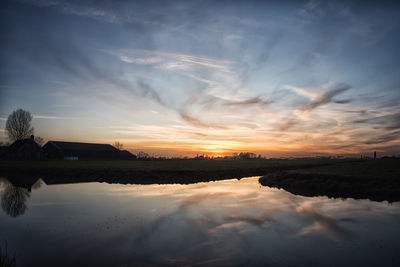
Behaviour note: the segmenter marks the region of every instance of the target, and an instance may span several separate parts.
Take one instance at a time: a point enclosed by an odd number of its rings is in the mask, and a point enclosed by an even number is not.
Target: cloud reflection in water
[[[0,226],[4,231],[4,237],[25,248],[19,259],[22,263],[29,260],[30,264],[41,265],[50,263],[59,265],[60,261],[73,265],[74,258],[87,265],[114,266],[135,262],[146,266],[163,265],[272,265],[276,266],[299,265],[343,265],[361,262],[372,265],[380,261],[389,267],[396,256],[392,249],[396,247],[400,209],[399,203],[388,204],[362,200],[345,200],[322,197],[311,198],[292,195],[286,191],[260,186],[257,178],[238,179],[188,185],[126,185],[95,183],[43,186],[33,192],[29,202],[29,215],[18,217],[27,224],[17,225],[6,219],[0,220]],[[65,258],[65,251],[69,251],[73,256],[69,262]],[[25,232],[16,238],[10,234],[14,231]],[[388,248],[376,254],[376,250],[384,245]],[[344,252],[347,256],[347,263],[340,257]],[[40,251],[51,251],[45,258]],[[385,234],[377,231],[385,225]]]

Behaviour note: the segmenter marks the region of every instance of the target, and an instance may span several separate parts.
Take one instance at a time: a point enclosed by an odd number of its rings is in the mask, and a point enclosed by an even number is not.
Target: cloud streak
[[[203,128],[207,128],[224,129],[228,129],[229,127],[213,123],[205,122],[197,118],[191,116],[185,112],[183,111],[182,110],[179,114],[182,119],[186,122],[196,127]]]
[[[312,203],[305,203],[296,209],[297,211],[306,215],[314,220],[314,224],[310,226],[304,228],[294,236],[301,236],[321,233],[322,232],[327,232],[344,239],[348,239],[353,238],[354,234],[339,224],[338,220],[330,216],[321,213],[317,211]]]
[[[273,101],[271,100],[265,100],[260,97],[261,96],[256,96],[258,97],[255,97],[239,101],[228,101],[223,105],[230,106],[249,106],[256,105],[267,106],[273,103]]]
[[[333,100],[334,97],[343,93],[351,89],[352,87],[346,84],[340,84],[333,86],[329,83],[324,85],[323,85],[321,89],[312,91],[307,90],[307,89],[290,86],[287,86],[287,88],[299,95],[310,99],[310,102],[301,110],[308,112],[323,106],[325,106],[331,103],[346,104],[352,101],[348,99],[344,100]]]
[[[74,118],[68,117],[52,116],[44,115],[40,115],[34,114],[33,117],[35,119],[47,119],[51,120],[62,119],[72,119]]]

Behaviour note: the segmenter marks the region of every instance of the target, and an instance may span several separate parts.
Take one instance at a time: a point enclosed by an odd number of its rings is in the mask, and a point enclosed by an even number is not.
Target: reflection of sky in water
[[[400,203],[394,203],[332,199],[321,197],[314,198],[295,196],[285,191],[259,186],[257,178],[241,179],[189,185],[114,185],[99,183],[41,186],[35,186],[27,199],[25,214],[12,218],[4,212],[0,213],[1,242],[7,241],[9,250],[16,252],[17,265],[53,266],[88,265],[115,266],[134,262],[152,265],[183,265],[187,264],[202,265],[264,265],[285,266],[290,265],[325,266],[354,265],[375,266],[400,266],[400,257],[397,252],[400,233]],[[1,195],[5,193],[7,185],[4,181],[0,186]]]

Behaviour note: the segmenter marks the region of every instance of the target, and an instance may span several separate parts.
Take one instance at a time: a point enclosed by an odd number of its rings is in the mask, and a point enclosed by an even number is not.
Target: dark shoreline
[[[34,180],[40,178],[51,183],[104,182],[110,183],[131,184],[186,184],[236,178],[240,178],[254,176],[260,176],[277,171],[301,169],[305,169],[337,164],[337,161],[270,161],[266,160],[260,161],[255,160],[245,161],[195,161],[179,160],[177,161],[150,161],[146,162],[132,161],[98,161],[76,162],[54,161],[23,161],[7,162],[7,164],[0,165],[0,177],[3,177],[17,184],[25,181]]]
[[[310,174],[280,171],[268,174],[260,178],[259,181],[263,186],[273,187],[281,189],[281,188],[293,194],[310,197],[323,196],[338,198],[369,199],[375,201],[384,201],[393,202],[400,201],[400,184],[399,179],[387,178],[382,177],[378,178],[364,177],[344,176],[321,174]]]
[[[292,170],[299,167],[271,167],[267,168],[247,169],[218,170],[206,171],[195,170],[197,171],[187,171],[183,170],[175,171],[166,170],[154,171],[122,170],[113,170],[74,169],[47,169],[43,169],[37,170],[33,169],[17,170],[9,170],[0,172],[0,177],[4,177],[15,185],[19,185],[25,187],[40,178],[48,184],[84,183],[85,182],[100,182],[124,184],[189,184],[230,179],[240,179],[246,177],[259,176],[283,170]],[[311,168],[317,165],[311,165],[309,166],[303,166],[300,168]]]
[[[324,161],[313,160],[299,161],[295,160],[277,161],[228,161],[224,162],[212,161],[191,161],[179,160],[177,161],[157,161],[149,162],[127,161],[106,162],[100,161],[74,162],[52,161],[24,162],[0,162],[0,177],[8,179],[14,186],[30,189],[39,178],[49,185],[56,184],[99,182],[125,184],[187,184],[256,176],[264,176],[259,179],[260,185],[281,188],[293,194],[307,196],[325,196],[339,198],[369,199],[376,201],[387,201],[391,202],[400,201],[400,183],[399,160],[391,160],[362,161],[358,160]]]

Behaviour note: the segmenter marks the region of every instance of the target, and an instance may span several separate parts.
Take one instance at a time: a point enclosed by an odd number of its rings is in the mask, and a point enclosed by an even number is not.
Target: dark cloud
[[[397,131],[393,132],[381,134],[378,136],[370,138],[362,142],[365,144],[376,144],[387,143],[392,141],[396,141],[400,140],[400,131]]]
[[[306,206],[300,208],[299,211],[308,216],[322,229],[319,230],[324,230],[342,238],[348,239],[353,237],[354,235],[353,233],[340,225],[336,219],[330,216],[323,214],[319,212],[312,206]],[[307,228],[300,233],[306,234],[307,233],[311,234],[314,232],[310,231],[307,231]],[[346,220],[341,220],[342,222],[346,222]]]
[[[238,126],[242,126],[250,129],[254,129],[259,128],[259,125],[255,123],[241,122],[237,123]]]
[[[396,130],[400,129],[400,113],[397,113],[393,114],[387,115],[372,117],[354,120],[354,123],[362,124],[375,125],[375,127],[379,129],[390,130]]]
[[[233,222],[241,222],[252,225],[259,228],[263,229],[265,228],[265,224],[269,223],[273,223],[277,221],[273,218],[269,216],[254,216],[248,215],[236,216],[230,215],[232,216],[227,216],[223,217],[224,221]]]
[[[208,135],[208,134],[197,132],[191,132],[183,131],[181,132],[187,134],[191,134],[201,137],[207,137]]]
[[[299,120],[297,119],[292,118],[288,117],[290,118],[282,119],[281,121],[277,126],[277,127],[280,131],[284,131],[288,130],[292,128],[298,124],[299,124]]]
[[[224,129],[228,129],[229,127],[222,125],[221,125],[214,123],[206,122],[198,118],[192,116],[187,113],[188,112],[183,111],[179,111],[179,114],[182,119],[189,124],[196,127],[203,128],[207,128]]]
[[[319,98],[317,100],[313,101],[306,106],[303,110],[306,111],[310,111],[315,109],[321,106],[328,104],[332,102],[344,104],[342,103],[348,103],[351,101],[349,100],[345,100],[337,101],[333,100],[334,97],[347,91],[352,88],[350,85],[343,84],[339,84],[336,88],[332,89],[325,93]]]
[[[339,109],[335,109],[335,111],[337,111],[345,113],[355,114],[360,115],[360,116],[365,115],[370,112],[369,110],[365,109],[355,110]]]
[[[339,104],[346,104],[351,102],[353,100],[349,99],[345,99],[347,100],[335,100],[332,102]]]
[[[243,106],[262,105],[269,105],[274,102],[271,100],[263,100],[260,96],[256,96],[258,97],[255,97],[247,99],[240,101],[227,101],[222,105],[233,106]]]

